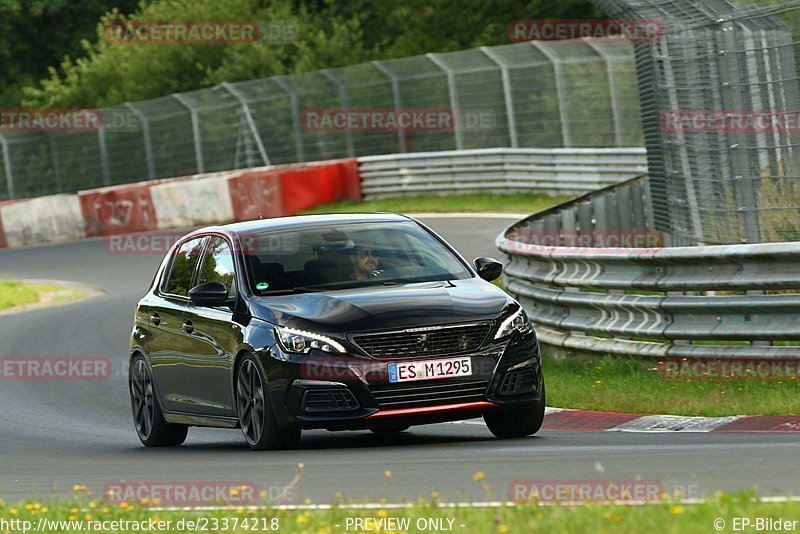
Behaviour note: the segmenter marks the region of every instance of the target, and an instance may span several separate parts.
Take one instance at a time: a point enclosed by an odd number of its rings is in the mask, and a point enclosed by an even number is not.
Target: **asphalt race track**
[[[416,427],[401,435],[388,438],[365,432],[305,432],[298,451],[250,452],[238,430],[191,429],[186,445],[173,450],[145,449],[139,443],[132,425],[124,368],[134,306],[149,283],[160,256],[112,255],[105,251],[103,239],[0,252],[0,277],[59,279],[94,284],[107,294],[73,305],[0,317],[0,356],[78,355],[111,357],[116,375],[111,380],[78,382],[0,380],[0,496],[6,500],[71,492],[74,484],[85,484],[95,492],[116,481],[248,481],[264,487],[285,485],[294,477],[298,462],[306,467],[293,493],[300,498],[310,497],[315,503],[331,501],[338,490],[351,499],[395,502],[439,492],[443,500],[505,500],[511,480],[643,479],[661,481],[666,488],[685,486],[695,495],[720,489],[731,490],[757,485],[762,495],[800,494],[800,479],[797,475],[800,444],[796,434],[726,434],[586,432],[543,431],[533,438],[503,441],[495,439],[479,421]],[[511,221],[507,218],[428,218],[424,220],[452,243],[469,259],[479,255],[497,255],[492,242],[499,231]],[[472,480],[475,472],[484,470],[490,490]]]

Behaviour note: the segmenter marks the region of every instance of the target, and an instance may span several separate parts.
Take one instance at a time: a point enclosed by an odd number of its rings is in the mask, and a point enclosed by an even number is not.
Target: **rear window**
[[[182,296],[188,296],[188,293],[192,286],[193,278],[200,255],[202,251],[203,237],[188,241],[180,246],[175,253],[167,280],[164,286],[164,292],[170,294]]]

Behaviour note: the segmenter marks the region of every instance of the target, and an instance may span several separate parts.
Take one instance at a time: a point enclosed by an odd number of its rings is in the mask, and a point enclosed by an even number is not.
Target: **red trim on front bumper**
[[[453,411],[459,411],[495,408],[500,405],[495,403],[486,401],[478,401],[473,402],[434,406],[385,410],[375,412],[364,419],[374,419],[390,417],[421,415],[445,413]]]

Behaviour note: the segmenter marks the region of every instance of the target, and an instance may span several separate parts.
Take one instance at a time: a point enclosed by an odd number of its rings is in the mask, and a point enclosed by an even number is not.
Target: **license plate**
[[[472,373],[471,360],[468,356],[467,357],[451,358],[421,361],[392,363],[388,365],[389,382],[392,383],[412,381],[437,379],[462,376],[470,376]]]

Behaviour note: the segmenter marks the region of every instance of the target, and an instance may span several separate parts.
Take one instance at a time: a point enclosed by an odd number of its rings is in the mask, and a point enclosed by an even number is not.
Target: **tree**
[[[310,14],[302,5],[296,6],[289,0],[277,0],[265,3],[254,0],[229,0],[222,2],[215,0],[161,0],[140,7],[134,15],[127,17],[115,10],[102,17],[96,29],[97,39],[95,43],[84,42],[85,57],[75,60],[66,57],[59,69],[50,68],[50,77],[37,86],[25,89],[25,104],[31,106],[68,107],[101,107],[214,85],[223,81],[237,81],[318,68],[351,64],[366,60],[367,55],[360,44],[361,34],[357,23],[327,18],[319,14]],[[108,42],[104,31],[108,23],[126,20],[153,21],[188,20],[252,20],[278,24],[296,25],[300,39],[294,42],[275,43],[265,42],[220,45],[206,44],[131,44]]]
[[[47,74],[49,67],[60,62],[64,56],[75,57],[82,54],[81,41],[93,38],[97,20],[105,13],[116,6],[121,13],[130,13],[137,7],[138,0],[83,0],[79,2],[67,0],[0,0],[0,63],[3,67],[0,71],[0,106],[7,107],[19,106],[22,99],[22,86],[33,84]]]
[[[96,29],[95,41],[83,40],[83,57],[71,56],[65,58],[58,69],[51,67],[49,77],[35,86],[25,88],[24,104],[31,106],[66,107],[101,107],[206,87],[226,81],[237,81],[349,65],[366,61],[508,43],[507,25],[517,19],[553,18],[575,19],[600,17],[601,13],[585,0],[380,0],[229,0],[155,0],[150,3],[142,3],[134,14],[127,17],[117,9],[103,16]],[[104,37],[104,26],[110,22],[128,20],[254,20],[297,25],[299,40],[286,43],[251,43],[220,46],[181,44],[167,46],[156,44],[131,45],[108,42]]]

